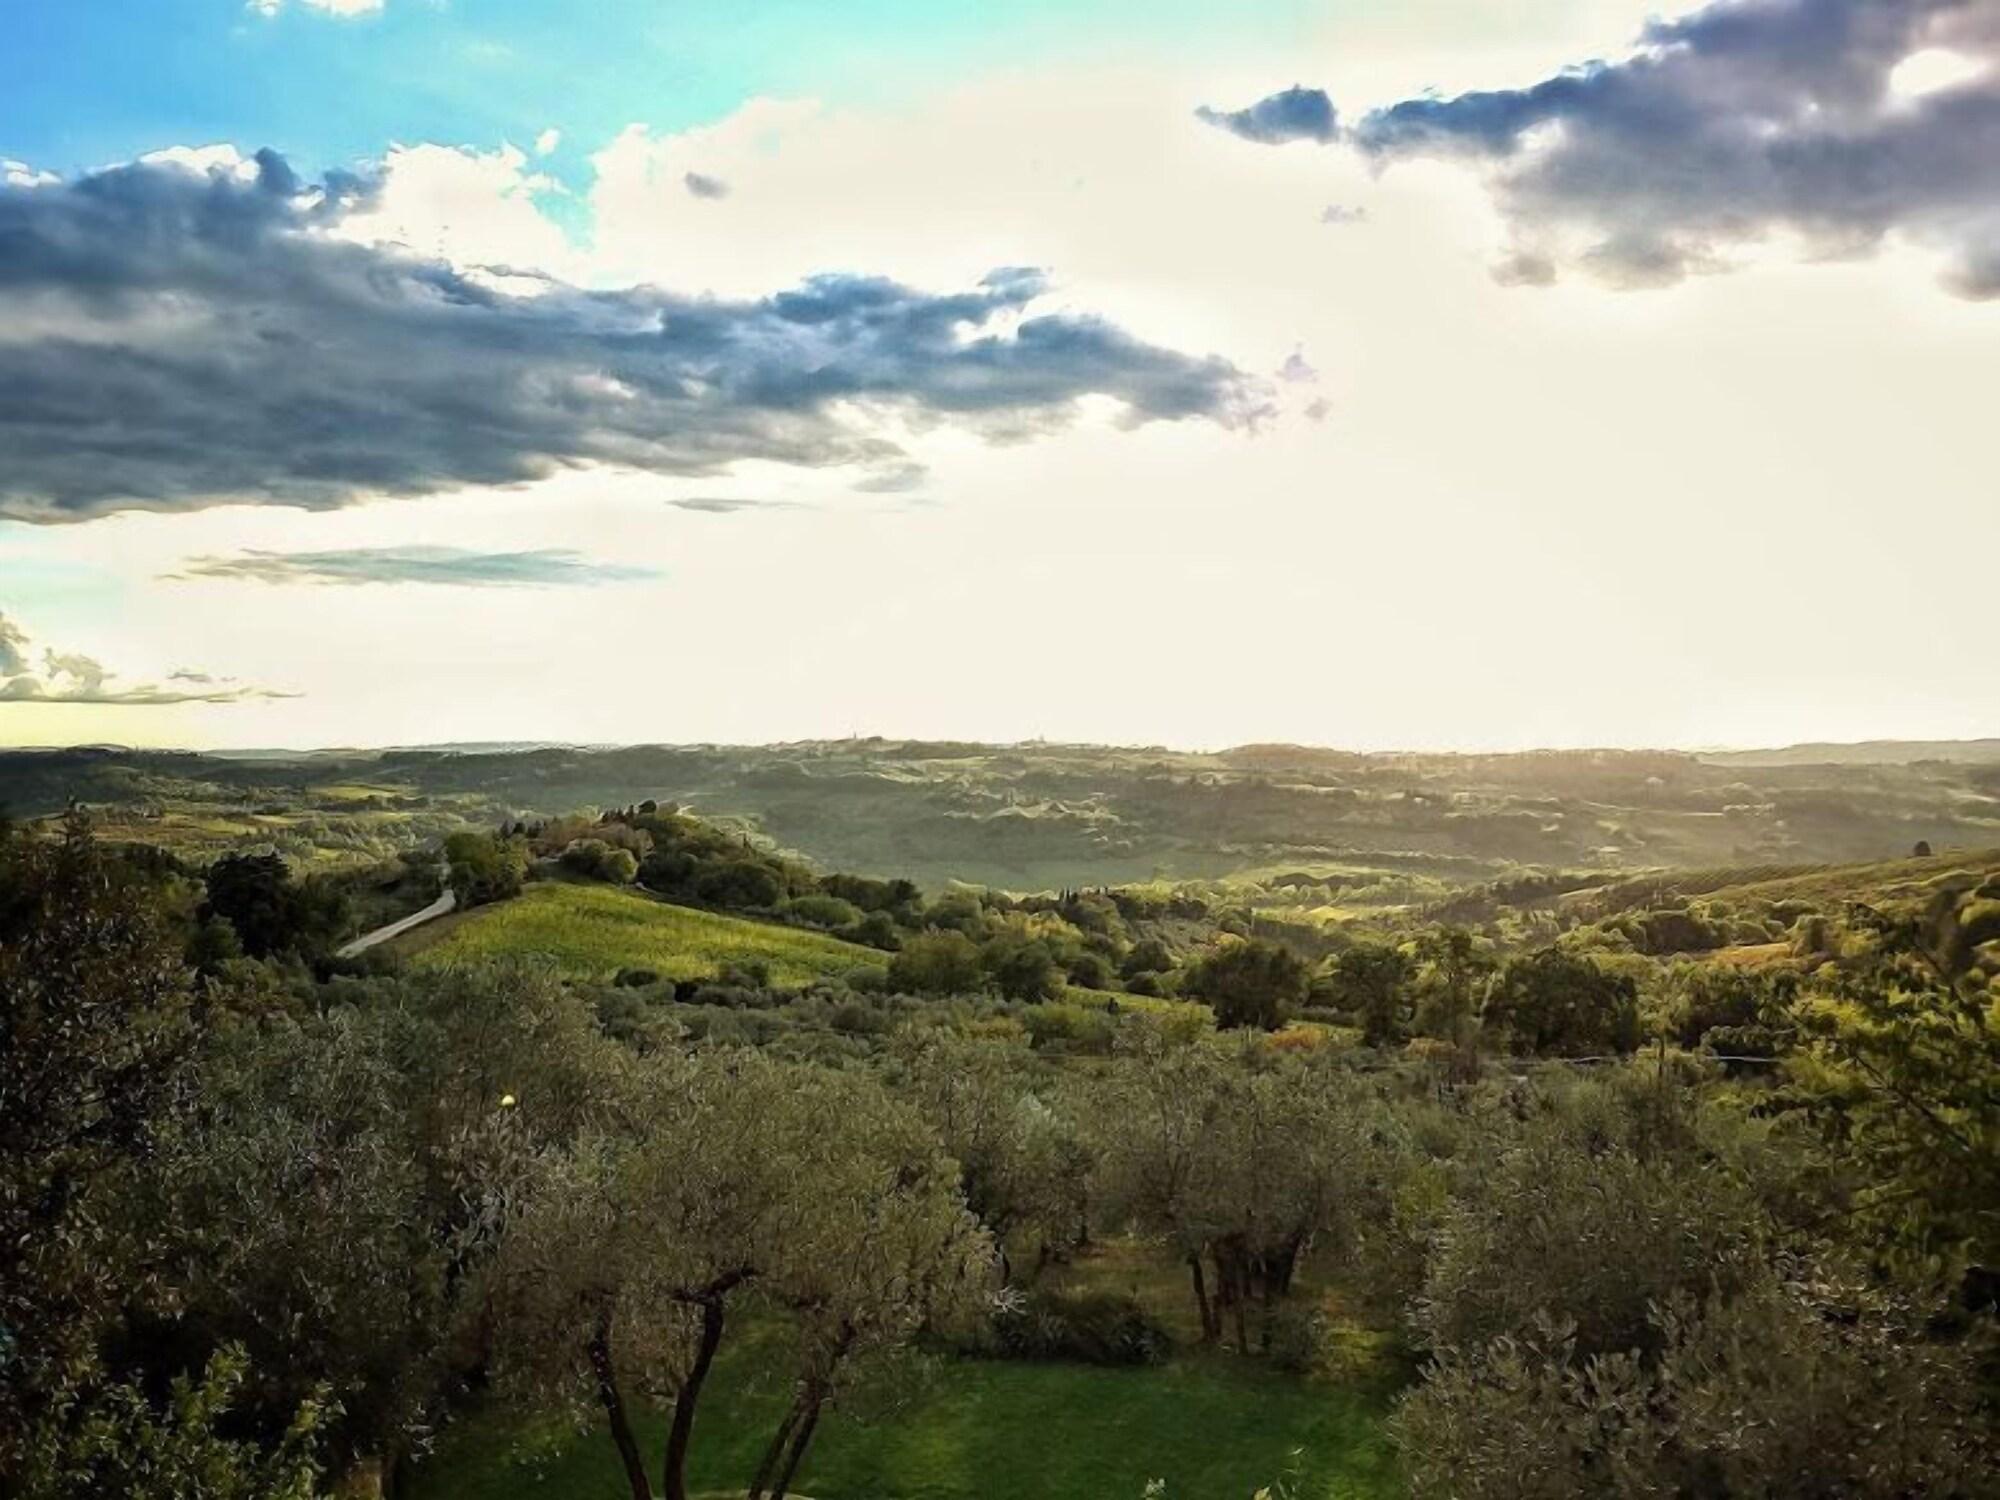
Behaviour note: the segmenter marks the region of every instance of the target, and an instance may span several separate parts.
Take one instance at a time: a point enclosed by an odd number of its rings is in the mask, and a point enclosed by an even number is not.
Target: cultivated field
[[[397,944],[420,967],[431,968],[464,961],[532,954],[554,960],[570,978],[605,981],[628,969],[650,969],[665,979],[713,978],[725,968],[765,964],[771,984],[788,987],[885,961],[887,955],[812,932],[670,905],[632,891],[552,882],[532,884],[517,898],[439,921]]]

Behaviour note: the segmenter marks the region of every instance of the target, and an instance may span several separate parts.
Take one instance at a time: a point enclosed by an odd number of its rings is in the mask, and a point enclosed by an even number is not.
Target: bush
[[[891,980],[888,968],[882,965],[869,964],[858,966],[845,974],[844,981],[850,989],[859,994],[881,994],[889,992]]]
[[[1255,938],[1225,945],[1207,957],[1194,969],[1189,982],[1190,991],[1213,1008],[1219,1028],[1254,1027],[1269,1030],[1281,1025],[1292,1009],[1307,999],[1311,974],[1303,960],[1280,944]]]
[[[598,838],[584,838],[573,841],[565,848],[559,858],[559,863],[564,870],[583,878],[621,885],[631,883],[639,872],[639,860],[629,850],[615,847]]]
[[[1069,1361],[1102,1366],[1136,1366],[1162,1364],[1172,1350],[1171,1336],[1130,1294],[1107,1292],[1064,1292],[1037,1288],[1027,1293],[1017,1304],[1000,1311],[992,1321],[996,1353],[1005,1358]]]
[[[829,895],[810,894],[787,899],[779,907],[780,914],[790,920],[822,929],[836,929],[859,924],[862,919],[862,911],[851,902]]]
[[[1332,1316],[1323,1308],[1293,1301],[1280,1304],[1270,1312],[1264,1337],[1267,1356],[1278,1369],[1346,1384],[1368,1380],[1379,1374],[1390,1340],[1388,1335],[1347,1318]]]
[[[747,860],[732,860],[706,866],[694,878],[694,892],[701,901],[727,909],[768,908],[778,903],[784,895],[783,884],[777,873],[764,864]]]
[[[1447,1350],[1403,1403],[1392,1425],[1417,1500],[1561,1500],[1580,1495],[1747,1497],[1894,1497],[1986,1494],[1994,1456],[1963,1349],[1933,1343],[1853,1306],[1819,1306],[1801,1290],[1771,1279],[1737,1299],[1678,1299],[1650,1314],[1656,1358],[1620,1351],[1586,1359],[1567,1325],[1545,1317],[1475,1350]]]
[[[978,992],[984,977],[978,948],[965,935],[955,931],[941,931],[912,938],[892,959],[888,971],[892,987],[903,992],[934,995]]]
[[[869,913],[858,922],[836,929],[833,935],[849,942],[893,953],[901,947],[901,935],[893,919],[884,912],[877,911]]]
[[[1109,961],[1101,954],[1085,951],[1070,959],[1067,966],[1068,983],[1079,987],[1102,991],[1112,990],[1117,984],[1116,973]]]
[[[980,962],[995,988],[1007,998],[1031,1004],[1056,998],[1062,992],[1063,976],[1047,944],[1037,939],[1023,940],[1008,935],[989,941],[980,952]]]
[[[1538,1055],[1576,1056],[1632,1052],[1640,1041],[1636,987],[1630,976],[1608,972],[1588,957],[1550,947],[1509,960],[1484,1006],[1487,1025],[1511,1036],[1516,1046]]]
[[[1071,1050],[1108,1051],[1115,1028],[1114,1018],[1104,1011],[1066,1003],[1051,1002],[1023,1007],[1019,1016],[1035,1047],[1040,1047],[1054,1043],[1064,1044]]]

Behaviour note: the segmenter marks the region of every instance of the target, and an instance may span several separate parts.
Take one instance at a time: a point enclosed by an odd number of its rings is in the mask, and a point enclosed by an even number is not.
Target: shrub
[[[888,970],[891,987],[904,992],[935,995],[975,992],[982,987],[983,973],[979,951],[969,938],[956,931],[940,931],[913,938],[893,957]]]
[[[1061,993],[1064,978],[1047,944],[1037,939],[1023,940],[1012,937],[1001,937],[989,941],[980,952],[980,962],[997,990],[1010,999],[1030,1003],[1053,999]]]
[[[1163,1363],[1173,1346],[1168,1332],[1129,1294],[1110,1292],[1068,1292],[1037,1288],[995,1315],[993,1325],[996,1353],[1005,1358],[1070,1361],[1103,1366],[1137,1366]]]
[[[878,911],[869,913],[859,921],[836,930],[834,935],[845,941],[893,953],[900,948],[902,939],[894,921],[887,913]]]
[[[1512,1036],[1516,1045],[1538,1055],[1577,1056],[1634,1050],[1639,1040],[1637,989],[1631,977],[1609,972],[1589,958],[1552,946],[1508,961],[1485,1005],[1486,1024]]]
[[[707,865],[694,878],[694,891],[699,899],[712,905],[729,909],[766,908],[773,906],[784,896],[783,885],[778,875],[764,864],[747,860],[733,860]]]
[[[882,965],[869,964],[858,966],[845,974],[844,981],[850,989],[859,994],[882,994],[888,992],[891,980],[888,968]]]
[[[1051,1002],[1027,1006],[1021,1010],[1020,1019],[1035,1046],[1040,1047],[1053,1043],[1065,1044],[1073,1050],[1108,1050],[1115,1026],[1113,1018],[1106,1012],[1066,1003]]]
[[[1208,956],[1192,971],[1189,990],[1213,1008],[1219,1028],[1254,1027],[1269,1030],[1281,1024],[1291,1009],[1307,999],[1310,975],[1305,962],[1281,944],[1254,938],[1226,945]]]
[[[834,929],[859,924],[862,919],[862,911],[852,903],[835,896],[816,894],[809,894],[785,900],[779,907],[780,914],[790,920],[822,929]]]
[[[629,884],[636,878],[639,868],[638,858],[627,849],[618,848],[595,837],[575,840],[566,847],[559,858],[559,863],[564,870],[584,878],[615,884]]]
[[[1882,1497],[1983,1494],[1993,1455],[1990,1434],[1983,1431],[1963,1349],[1932,1343],[1856,1308],[1817,1305],[1799,1289],[1771,1279],[1736,1300],[1679,1298],[1649,1315],[1656,1358],[1625,1351],[1583,1357],[1568,1325],[1545,1317],[1474,1350],[1446,1350],[1391,1424],[1417,1500],[1562,1500],[1579,1495]]]

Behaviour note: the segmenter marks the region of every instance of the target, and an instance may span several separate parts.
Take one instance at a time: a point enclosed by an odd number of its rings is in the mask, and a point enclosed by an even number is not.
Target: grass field
[[[938,1362],[896,1408],[865,1421],[837,1410],[824,1421],[799,1479],[799,1492],[819,1500],[1140,1500],[1150,1479],[1166,1480],[1168,1500],[1247,1500],[1258,1488],[1283,1480],[1290,1500],[1372,1500],[1402,1493],[1382,1424],[1387,1398],[1380,1392],[1313,1384],[1225,1354],[1183,1356],[1161,1368],[1129,1369],[951,1359]],[[456,1432],[417,1476],[411,1500],[608,1500],[625,1493],[611,1445],[600,1432],[552,1431],[526,1450],[499,1422],[475,1422]],[[720,1359],[696,1426],[690,1481],[695,1493],[740,1494],[783,1408],[786,1390],[757,1352],[738,1349]],[[657,1464],[664,1423],[649,1415],[639,1425],[650,1464]]]
[[[517,898],[439,921],[397,942],[419,967],[529,954],[549,957],[574,979],[609,980],[621,969],[650,969],[675,980],[713,977],[726,965],[767,964],[772,983],[790,987],[887,959],[882,953],[809,931],[724,916],[663,903],[637,893],[603,886],[548,882],[532,884]]]
[[[937,1356],[886,1390],[864,1391],[824,1420],[800,1479],[799,1492],[819,1500],[1140,1500],[1150,1479],[1167,1481],[1167,1500],[1246,1500],[1264,1485],[1291,1500],[1371,1500],[1403,1494],[1383,1423],[1392,1395],[1409,1375],[1393,1356],[1355,1366],[1346,1383],[1287,1374],[1224,1350],[1202,1350],[1184,1269],[1152,1245],[1117,1238],[1047,1273],[1063,1286],[1132,1296],[1169,1330],[1181,1350],[1164,1366],[1124,1369]],[[608,1438],[561,1425],[525,1429],[496,1414],[460,1427],[418,1475],[410,1500],[609,1500],[626,1493]],[[696,1494],[739,1495],[786,1403],[789,1338],[777,1321],[751,1313],[725,1343],[698,1418],[689,1480]],[[639,1423],[649,1463],[657,1465],[664,1423],[649,1413]],[[1337,1315],[1339,1293],[1304,1283],[1298,1293]]]

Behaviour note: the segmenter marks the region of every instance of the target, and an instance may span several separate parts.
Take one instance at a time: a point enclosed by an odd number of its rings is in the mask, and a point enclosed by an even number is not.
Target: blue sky
[[[226,141],[279,147],[307,170],[378,156],[393,142],[526,143],[553,125],[571,141],[559,167],[635,120],[668,130],[719,117],[753,94],[807,95],[838,103],[881,101],[967,72],[1061,56],[1174,57],[1198,48],[1279,46],[1308,32],[1319,8],[1296,1],[1225,6],[1181,0],[789,0],[612,0],[551,4],[544,0],[392,0],[374,13],[340,17],[293,0],[272,16],[231,0],[12,0],[0,55],[0,154],[67,174],[171,143]]]
[[[1372,748],[1735,744],[2000,733],[1984,571],[2000,547],[1988,410],[2000,321],[2000,0],[978,0],[11,0],[0,41],[0,743],[310,744],[525,738],[745,741],[863,733],[1213,745],[1281,739]],[[631,693],[636,661],[673,690]]]

